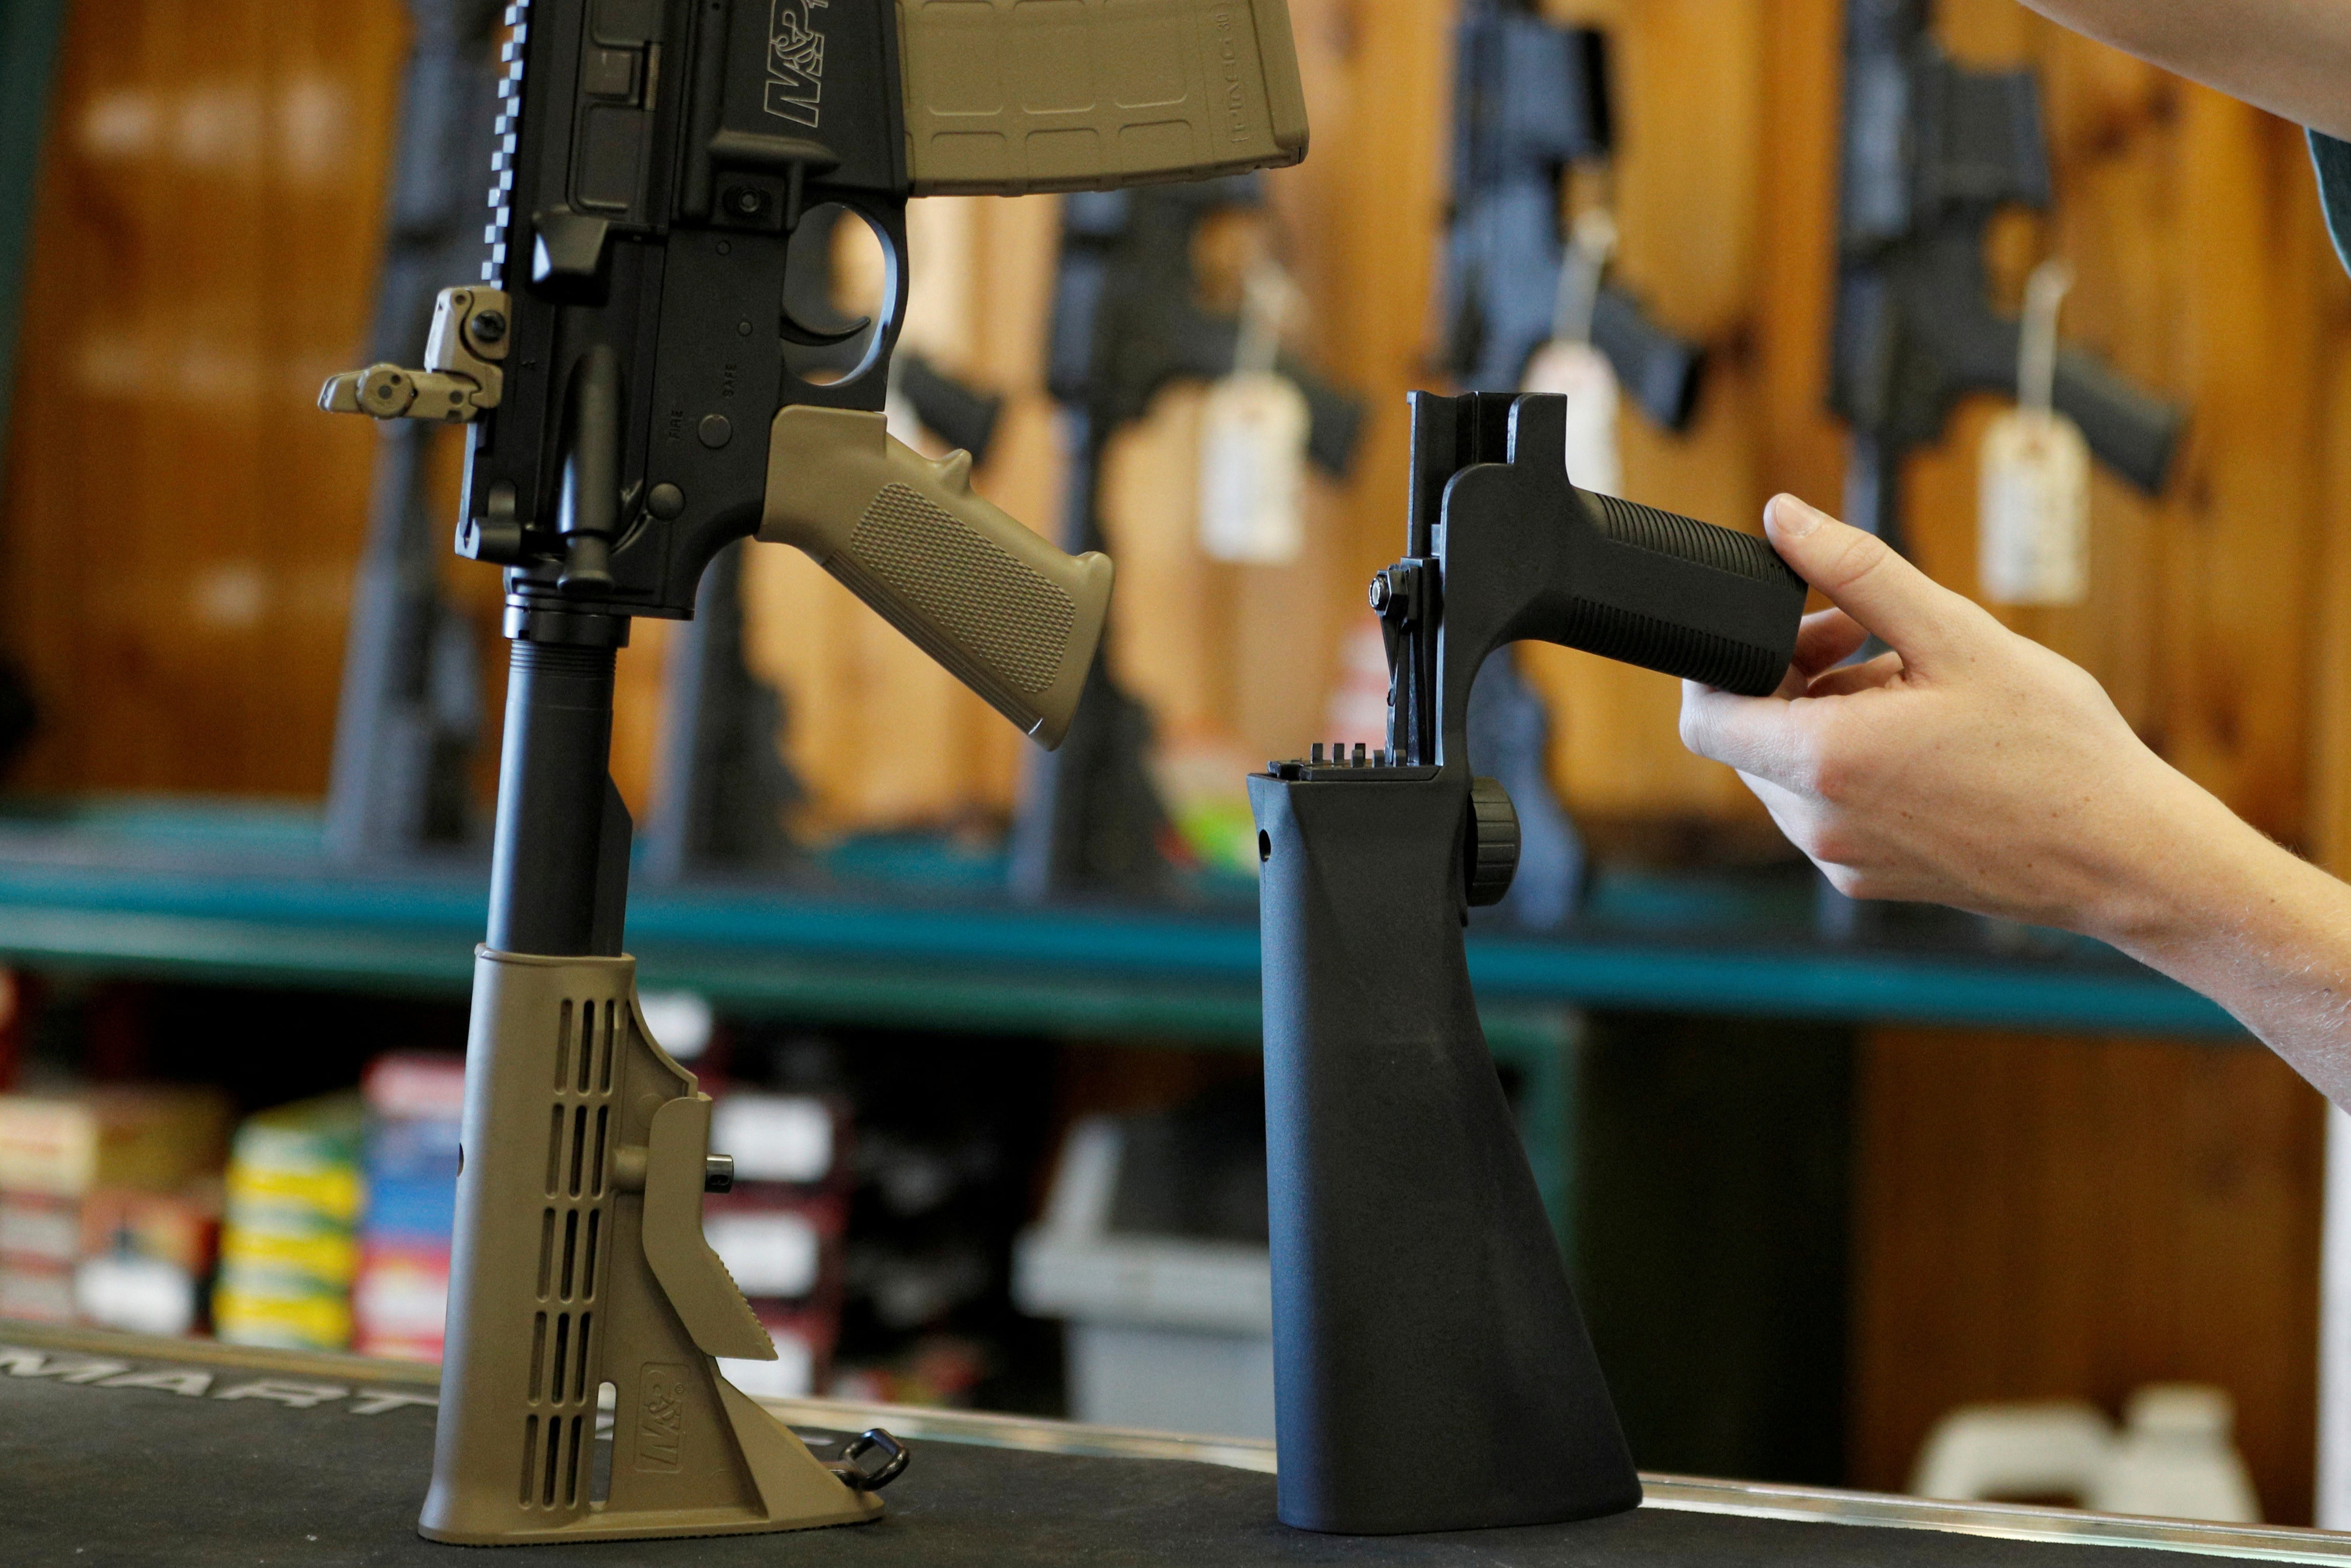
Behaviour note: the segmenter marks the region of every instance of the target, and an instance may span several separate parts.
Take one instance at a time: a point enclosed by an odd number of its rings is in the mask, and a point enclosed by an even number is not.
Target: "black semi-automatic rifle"
[[[1761,539],[1572,486],[1564,469],[1564,401],[1559,397],[1415,394],[1406,555],[1374,579],[1392,671],[1390,745],[1379,753],[1279,762],[1249,781],[1260,834],[1264,1026],[1280,1516],[1294,1526],[1341,1532],[1385,1533],[1548,1522],[1633,1508],[1641,1490],[1479,1025],[1462,941],[1467,912],[1504,895],[1518,861],[1518,823],[1506,789],[1472,772],[1467,727],[1470,689],[1488,656],[1512,641],[1543,639],[1753,695],[1772,691],[1791,660],[1806,588]]]
[[[480,671],[473,627],[440,588],[447,524],[435,514],[429,486],[436,434],[425,424],[402,419],[380,425],[367,541],[355,582],[326,814],[328,851],[345,862],[395,859],[479,841],[469,773],[481,727]],[[441,287],[479,265],[480,171],[490,155],[497,77],[496,39],[502,0],[409,0],[412,36],[371,347],[372,359],[401,364],[421,362]]]
[[[1519,390],[1531,359],[1552,332],[1567,253],[1562,223],[1568,168],[1611,156],[1614,133],[1606,35],[1595,29],[1556,26],[1518,0],[1472,0],[1457,31],[1451,213],[1442,273],[1449,366],[1463,389],[1499,393]],[[1520,803],[1521,865],[1511,893],[1493,913],[1519,925],[1544,930],[1564,923],[1579,902],[1586,868],[1583,841],[1549,779],[1551,718],[1546,705],[1510,660],[1495,661],[1477,688],[1468,722],[1469,743],[1481,764],[1504,781]],[[1656,325],[1636,298],[1604,280],[1592,298],[1591,337],[1638,407],[1665,430],[1685,429],[1695,409],[1705,350]]]
[[[2047,206],[2053,194],[2037,78],[2031,70],[1977,71],[1954,64],[1929,34],[1930,0],[1849,0],[1845,13],[1843,179],[1830,403],[1854,428],[1844,504],[1846,519],[1900,547],[1899,465],[1907,452],[1938,439],[1953,405],[1969,392],[2013,392],[2018,371],[2020,322],[1992,310],[1983,252],[1985,228],[2002,205]],[[2179,408],[2130,385],[2089,353],[2060,347],[2053,402],[2080,425],[2093,454],[2148,494],[2163,487],[2184,415]]]
[[[331,380],[320,399],[330,411],[472,423],[458,553],[504,566],[511,659],[486,943],[476,950],[458,1207],[433,1480],[419,1527],[431,1539],[480,1544],[773,1531],[871,1520],[904,1450],[877,1430],[828,1465],[718,1374],[716,1357],[773,1359],[773,1346],[701,1234],[701,1195],[730,1174],[707,1150],[711,1101],[646,1030],[622,942],[632,825],[608,775],[615,658],[636,615],[689,619],[711,559],[746,536],[798,545],[1043,745],[1061,740],[1097,645],[1111,580],[1107,559],[1066,557],[970,490],[967,456],[930,462],[886,434],[882,402],[906,295],[905,201],[915,194],[1093,188],[1293,162],[1305,152],[1303,99],[1281,0],[1061,6],[1040,26],[1032,7],[820,0],[545,0],[511,5],[482,280],[441,292],[420,369],[385,362]],[[824,265],[808,215],[831,204],[869,224],[886,256],[886,287],[851,374],[820,382],[810,356],[852,336],[794,313],[793,271]],[[595,1435],[601,1403],[614,1411],[608,1461]]]
[[[1048,351],[1047,390],[1063,407],[1066,457],[1064,544],[1076,552],[1105,548],[1101,488],[1103,455],[1118,429],[1143,419],[1153,399],[1173,381],[1217,379],[1234,371],[1239,320],[1203,307],[1193,267],[1194,239],[1202,221],[1217,212],[1262,204],[1258,181],[1239,175],[1196,184],[1081,194],[1066,200]],[[1033,760],[1010,840],[1011,879],[1016,894],[1030,899],[1081,890],[1147,896],[1165,890],[1170,867],[1162,848],[1170,825],[1147,767],[1153,728],[1147,709],[1119,687],[1098,659],[1062,748]],[[1308,456],[1327,474],[1343,477],[1352,461],[1363,415],[1359,403],[1284,353],[1274,368],[1300,388],[1309,407]]]

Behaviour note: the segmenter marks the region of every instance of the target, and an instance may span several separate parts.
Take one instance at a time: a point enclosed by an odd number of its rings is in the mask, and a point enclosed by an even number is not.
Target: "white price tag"
[[[1612,495],[1621,495],[1622,473],[1615,433],[1619,394],[1617,377],[1604,354],[1588,342],[1552,339],[1536,350],[1530,360],[1524,378],[1525,392],[1562,394],[1566,399],[1565,461],[1570,480],[1581,489]]]
[[[1200,536],[1203,550],[1216,560],[1279,566],[1296,560],[1304,549],[1304,472],[1311,414],[1303,394],[1288,379],[1270,371],[1241,371],[1221,379],[1209,389],[1203,405],[1200,455]]]
[[[2080,429],[2069,417],[2053,410],[2015,409],[2003,412],[1991,423],[1980,450],[1979,567],[1982,592],[1992,602],[2014,605],[2071,605],[2085,600],[2088,582],[2090,453]]]

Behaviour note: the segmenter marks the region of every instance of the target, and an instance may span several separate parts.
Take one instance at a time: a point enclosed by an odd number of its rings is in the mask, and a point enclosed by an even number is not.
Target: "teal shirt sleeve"
[[[2339,258],[2351,269],[2351,144],[2313,130],[2307,134],[2327,227]]]

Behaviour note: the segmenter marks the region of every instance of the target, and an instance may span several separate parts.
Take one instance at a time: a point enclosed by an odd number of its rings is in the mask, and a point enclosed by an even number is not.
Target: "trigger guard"
[[[836,330],[810,327],[798,320],[787,307],[779,309],[779,331],[785,340],[802,347],[822,348],[834,346],[851,341],[868,329],[873,324],[871,317],[859,317],[845,327]]]

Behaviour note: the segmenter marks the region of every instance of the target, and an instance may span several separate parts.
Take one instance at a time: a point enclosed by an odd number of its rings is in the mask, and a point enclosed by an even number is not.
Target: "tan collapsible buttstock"
[[[434,1480],[419,1526],[429,1539],[470,1544],[763,1531],[862,1521],[883,1506],[817,1460],[789,1428],[720,1376],[713,1357],[774,1359],[774,1346],[702,1235],[701,1216],[711,1101],[650,1036],[637,1005],[632,958],[538,957],[477,949],[459,1198]],[[595,1497],[600,1388],[613,1385],[609,1489]]]
[[[1020,728],[1049,748],[1059,744],[1069,726],[1102,632],[1113,576],[1111,560],[1097,551],[1073,558],[1053,547],[969,488],[969,456],[960,451],[935,463],[888,434],[883,413],[795,405],[779,412],[771,426],[766,501],[758,538],[798,546]]]
[[[1307,152],[1307,120],[1286,0],[1064,0],[1050,5],[1007,0],[898,0],[913,193],[1001,193],[1102,188],[1162,180],[1190,180],[1298,162]]]

